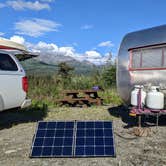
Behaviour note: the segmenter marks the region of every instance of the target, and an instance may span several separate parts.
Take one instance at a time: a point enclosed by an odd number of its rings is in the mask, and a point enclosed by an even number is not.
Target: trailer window
[[[166,46],[157,46],[159,47],[142,48],[130,50],[130,69],[133,70],[146,70],[161,69],[165,69],[166,67]]]
[[[133,51],[132,54],[132,68],[140,68],[141,64],[141,51]]]
[[[1,54],[0,52],[0,70],[7,71],[17,71],[18,69],[16,64],[12,58],[7,54]]]

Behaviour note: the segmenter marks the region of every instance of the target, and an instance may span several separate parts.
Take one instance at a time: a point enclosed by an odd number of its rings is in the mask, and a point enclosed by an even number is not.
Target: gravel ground
[[[118,112],[116,107],[110,108],[110,106],[100,106],[102,107],[82,108],[60,108],[52,109],[48,113],[36,114],[22,111],[6,112],[1,113],[0,118],[1,123],[0,124],[0,165],[5,166],[30,166],[41,166],[39,165],[48,166],[59,166],[57,165],[64,166],[104,166],[108,165],[129,166],[137,165],[150,166],[166,166],[166,125],[160,125],[157,129],[154,125],[154,127],[149,127],[151,132],[148,137],[137,137],[132,134],[134,128],[128,126],[126,122],[132,120],[122,115],[123,113]],[[38,120],[43,120],[41,119],[48,120],[113,120],[114,126],[114,131],[116,147],[116,157],[114,158],[109,157],[103,158],[53,158],[33,159],[29,158],[29,156],[32,140],[36,126]]]

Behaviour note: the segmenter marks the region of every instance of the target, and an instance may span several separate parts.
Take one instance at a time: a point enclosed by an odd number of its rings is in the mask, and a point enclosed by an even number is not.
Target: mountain
[[[69,56],[60,55],[56,54],[56,56],[53,54],[41,54],[38,58],[39,61],[44,62],[47,64],[54,64],[52,65],[58,64],[62,62],[66,62],[75,61],[75,59]]]
[[[63,56],[57,56],[52,59],[51,59],[49,55],[49,59],[46,55],[45,59],[41,61],[41,58],[35,58],[27,60],[26,60],[22,62],[21,63],[28,75],[29,74],[35,74],[39,75],[46,74],[50,74],[57,73],[58,69],[58,64],[62,62],[66,62],[69,65],[73,67],[74,67],[74,73],[77,74],[82,74],[87,75],[91,74],[96,71],[97,71],[99,67],[97,65],[97,67],[93,64],[87,61],[83,61],[83,62],[78,61],[71,57],[66,56],[62,57]]]

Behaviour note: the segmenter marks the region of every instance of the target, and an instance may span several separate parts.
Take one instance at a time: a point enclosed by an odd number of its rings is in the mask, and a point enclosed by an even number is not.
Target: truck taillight
[[[22,80],[22,87],[25,92],[28,92],[28,81],[27,77],[23,77]]]

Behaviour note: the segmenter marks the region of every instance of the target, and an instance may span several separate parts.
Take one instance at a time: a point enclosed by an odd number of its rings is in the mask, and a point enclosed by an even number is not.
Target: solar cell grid
[[[115,152],[114,151],[113,137],[112,126],[112,122],[100,121],[94,122],[96,121],[91,121],[93,122],[77,122],[76,135],[76,139],[75,156],[81,157],[96,156],[114,156]]]
[[[68,122],[59,121],[55,122],[39,122],[37,127],[36,134],[34,138],[34,143],[33,141],[31,156],[34,157],[83,157],[104,156],[114,156],[115,154],[114,150],[114,146],[112,126],[112,122],[106,121],[70,121]]]
[[[40,122],[39,121],[34,143],[32,149],[33,149],[31,155],[34,157],[49,157],[68,156],[72,156],[72,151],[73,151],[72,147],[73,143],[73,136],[74,122]]]

